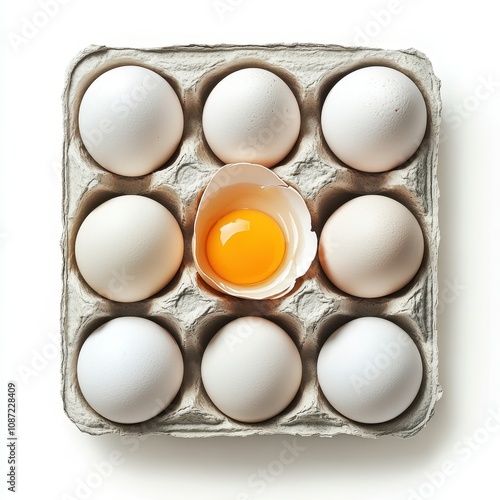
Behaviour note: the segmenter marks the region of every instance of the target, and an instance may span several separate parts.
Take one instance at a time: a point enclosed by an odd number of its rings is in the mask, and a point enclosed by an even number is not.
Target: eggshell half
[[[198,272],[204,281],[215,289],[233,296],[251,299],[267,299],[281,297],[290,291],[298,278],[307,272],[317,252],[317,237],[311,228],[311,216],[303,199],[299,193],[279,178],[275,173],[264,166],[244,163],[223,166],[212,178],[206,188],[200,201],[195,220],[192,246],[195,265]],[[218,219],[234,209],[250,208],[262,211],[271,217],[280,225],[286,240],[286,249],[282,264],[271,277],[259,283],[251,285],[240,285],[234,284],[218,276],[210,266],[206,253],[206,242],[209,231]]]

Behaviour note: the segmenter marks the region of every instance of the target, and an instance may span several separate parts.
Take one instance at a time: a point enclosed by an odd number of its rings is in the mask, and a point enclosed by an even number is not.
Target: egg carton
[[[280,434],[330,436],[346,434],[372,438],[387,435],[410,438],[427,424],[441,395],[438,374],[436,317],[437,305],[438,209],[437,158],[441,107],[439,83],[426,56],[415,50],[392,50],[307,44],[277,45],[256,46],[178,46],[149,49],[90,47],[78,55],[69,68],[64,93],[63,257],[62,338],[62,395],[67,416],[83,431],[95,435],[114,432],[125,435],[166,434],[183,437],[236,436]],[[398,200],[411,210],[421,225],[425,241],[424,261],[417,275],[406,287],[389,296],[373,299],[355,298],[339,290],[326,278],[316,258],[308,271],[284,298],[258,301],[235,298],[216,292],[200,279],[194,266],[191,245],[196,209],[206,184],[223,163],[211,152],[203,136],[201,121],[203,105],[213,86],[229,73],[247,67],[260,67],[276,73],[290,86],[298,100],[302,120],[299,138],[291,153],[272,170],[301,193],[311,213],[314,231],[319,235],[324,224],[333,211],[356,195],[381,194]],[[95,78],[111,68],[127,64],[145,66],[164,76],[177,92],[184,110],[185,126],[181,144],[171,159],[161,169],[140,178],[126,178],[106,171],[88,155],[78,131],[78,109],[84,92]],[[166,288],[149,299],[133,303],[117,303],[101,297],[84,282],[75,263],[75,237],[81,223],[92,210],[105,201],[120,194],[141,194],[159,201],[174,214],[184,233],[185,253],[180,270]],[[90,333],[105,322],[119,316],[139,316],[154,320],[173,334],[183,353],[185,372],[181,390],[168,408],[151,420],[137,424],[118,424],[101,417],[88,405],[79,389],[76,372],[79,349]],[[333,155],[322,136],[320,121],[322,103],[335,82],[351,71],[373,64],[396,68],[412,78],[424,96],[429,116],[425,138],[416,153],[400,167],[388,172],[372,174],[349,169]],[[412,405],[396,419],[378,424],[358,424],[335,411],[323,395],[317,382],[316,365],[320,348],[331,333],[346,322],[365,315],[389,319],[407,331],[421,352],[424,371],[422,386]],[[248,424],[235,421],[221,413],[208,398],[201,381],[200,368],[203,351],[215,333],[232,319],[253,314],[270,319],[286,330],[298,347],[303,363],[303,379],[296,397],[282,413],[264,422]],[[117,283],[127,278],[116,274]]]

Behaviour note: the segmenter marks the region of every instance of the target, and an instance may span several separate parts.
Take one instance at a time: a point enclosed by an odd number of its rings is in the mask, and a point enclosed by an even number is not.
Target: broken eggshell
[[[279,298],[292,290],[297,279],[306,273],[315,257],[317,250],[317,237],[311,226],[311,215],[301,195],[267,167],[248,163],[237,163],[224,166],[212,177],[201,198],[196,215],[192,245],[195,266],[202,279],[213,288],[221,292],[237,297],[249,299],[268,299]],[[231,211],[245,208],[258,210],[268,215],[278,223],[285,237],[286,249],[282,263],[273,275],[259,283],[243,285],[234,284],[220,277],[212,268],[207,257],[206,242],[210,230],[219,219]]]

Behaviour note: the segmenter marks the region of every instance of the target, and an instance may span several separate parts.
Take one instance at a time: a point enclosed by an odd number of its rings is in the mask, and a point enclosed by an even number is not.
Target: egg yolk
[[[206,252],[208,260],[213,270],[223,279],[236,285],[248,285],[258,283],[272,276],[283,260],[286,246],[284,234],[276,221],[267,215],[259,211],[251,209],[239,209],[231,212],[219,219],[210,230],[206,244]]]

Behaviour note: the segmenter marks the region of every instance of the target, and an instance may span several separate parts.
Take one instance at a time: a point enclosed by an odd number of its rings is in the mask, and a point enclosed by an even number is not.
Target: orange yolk
[[[284,234],[276,221],[267,215],[259,211],[251,209],[240,209],[228,213],[216,222],[209,232],[206,244],[206,255],[213,270],[223,279],[236,285],[247,285],[259,283],[273,275],[283,261],[286,246]]]

